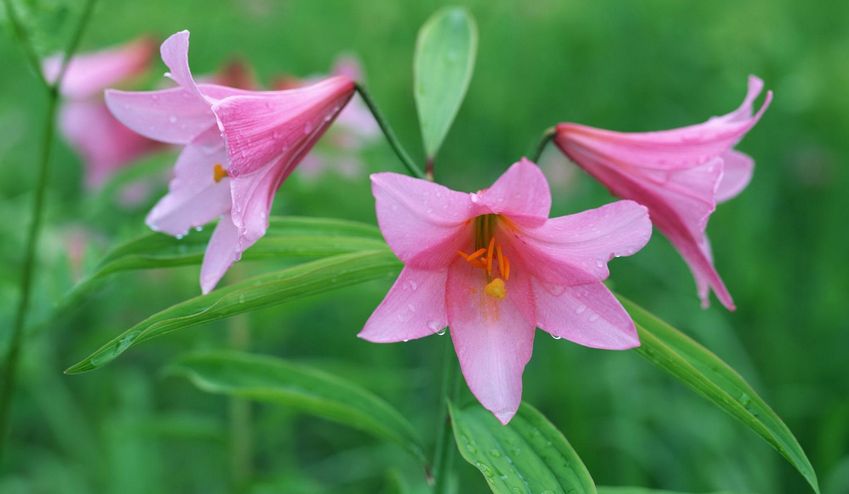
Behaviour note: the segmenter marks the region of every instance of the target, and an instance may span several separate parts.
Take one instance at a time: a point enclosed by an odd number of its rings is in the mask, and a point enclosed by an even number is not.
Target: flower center
[[[215,183],[218,183],[225,178],[229,176],[227,170],[219,163],[215,163],[213,170],[213,178]]]
[[[475,251],[470,254],[458,250],[459,255],[475,268],[483,269],[486,273],[488,282],[484,288],[484,292],[489,296],[500,300],[506,297],[507,291],[505,282],[509,280],[510,274],[510,263],[500,244],[496,239],[495,232],[499,218],[494,213],[475,217],[474,224]]]

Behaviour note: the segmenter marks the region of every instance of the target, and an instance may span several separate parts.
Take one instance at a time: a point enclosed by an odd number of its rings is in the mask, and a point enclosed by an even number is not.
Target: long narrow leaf
[[[491,413],[476,404],[462,410],[452,406],[450,410],[455,439],[462,456],[468,462],[480,470],[493,493],[546,493],[595,494],[596,490],[592,478],[580,458],[560,431],[532,406],[523,403],[518,412],[507,426],[502,426]]]
[[[380,249],[385,245],[376,227],[361,223],[327,218],[273,217],[266,235],[244,253],[244,260],[272,259],[308,259],[361,251]],[[67,308],[75,306],[89,293],[111,275],[126,271],[163,268],[200,264],[212,229],[194,232],[181,239],[158,233],[149,233],[120,245],[107,254],[94,271],[75,286],[57,303],[54,314],[62,314]]]
[[[598,489],[598,494],[687,494],[685,493],[676,491],[660,490],[637,487],[612,487],[608,486],[604,487],[599,486]],[[734,494],[729,491],[722,491],[720,492],[712,492],[708,494]]]
[[[642,345],[636,350],[644,357],[699,393],[731,415],[737,418],[763,438],[793,465],[808,482],[814,491],[819,493],[817,478],[814,470],[800,445],[792,433],[779,417],[739,374],[721,359],[689,337],[632,302],[620,296],[620,300],[635,321]]]
[[[413,428],[400,412],[380,398],[354,383],[305,365],[292,363],[276,358],[228,351],[208,351],[185,356],[170,367],[172,372],[186,377],[204,391],[281,404],[373,434],[381,438],[396,442],[424,463],[424,449]]]
[[[71,374],[89,371],[103,366],[137,344],[173,331],[251,311],[296,300],[333,289],[387,276],[398,271],[400,264],[392,253],[385,246],[384,249],[330,257],[302,264],[252,278],[215,290],[209,294],[192,298],[152,315],[115,338],[65,372]]]

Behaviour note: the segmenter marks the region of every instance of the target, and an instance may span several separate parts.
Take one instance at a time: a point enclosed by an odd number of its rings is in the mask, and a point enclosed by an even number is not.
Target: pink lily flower
[[[106,101],[111,111],[122,123],[142,135],[163,142],[185,146],[175,164],[175,175],[169,186],[169,191],[149,213],[147,223],[152,229],[179,237],[220,217],[205,254],[200,275],[200,283],[203,293],[211,291],[233,263],[241,257],[242,252],[264,235],[269,223],[269,213],[276,191],[327,128],[354,93],[354,83],[346,77],[332,77],[302,88],[282,91],[249,91],[213,84],[197,84],[193,78],[188,63],[189,32],[184,30],[171,36],[161,46],[162,59],[171,71],[166,74],[178,87],[158,91],[140,92],[106,91]]]
[[[332,170],[349,179],[355,179],[362,175],[364,166],[360,159],[354,154],[377,140],[382,135],[379,126],[368,108],[359,95],[355,95],[336,120],[333,128],[327,133],[326,145],[317,147],[316,151],[305,158],[300,167],[300,177],[313,181],[327,171]],[[336,59],[331,74],[338,76],[344,76],[356,81],[364,80],[362,67],[357,59],[351,56],[343,56]],[[276,89],[287,89],[301,86],[317,79],[312,77],[302,80],[289,76],[279,77],[273,85]]]
[[[358,336],[377,343],[405,341],[443,332],[447,325],[468,386],[480,402],[505,425],[515,415],[521,401],[522,373],[531,356],[535,328],[588,347],[619,350],[640,345],[633,321],[602,281],[609,276],[607,264],[613,257],[631,255],[643,247],[652,235],[646,208],[632,201],[620,201],[577,214],[549,219],[551,199],[548,183],[539,168],[525,158],[508,169],[490,188],[471,194],[454,191],[438,184],[393,173],[378,173],[371,176],[379,226],[389,246],[405,265],[400,275]]]
[[[750,75],[747,94],[739,109],[723,116],[714,117],[703,123],[665,131],[630,133],[615,132],[572,123],[559,124],[556,129],[555,143],[570,159],[603,184],[617,197],[634,200],[648,207],[653,224],[664,233],[688,264],[694,276],[702,306],[708,308],[711,289],[725,307],[734,311],[735,306],[731,296],[713,264],[711,248],[705,232],[708,221],[717,204],[733,198],[747,186],[753,174],[754,160],[733,148],[758,121],[771,102],[772,92],[768,91],[760,109],[753,115],[753,103],[763,88],[763,81]]]
[[[151,38],[142,38],[121,46],[74,57],[70,62],[60,89],[64,99],[59,116],[59,129],[72,148],[82,157],[86,167],[86,182],[89,187],[97,187],[116,171],[146,154],[159,148],[160,144],[132,132],[114,118],[103,101],[102,93],[108,86],[124,83],[144,73],[149,67],[155,52],[155,44]],[[63,56],[53,56],[44,61],[43,70],[47,80],[52,81],[58,76]]]

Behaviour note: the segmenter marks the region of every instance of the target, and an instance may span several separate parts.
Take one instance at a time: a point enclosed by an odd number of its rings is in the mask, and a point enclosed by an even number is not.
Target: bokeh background
[[[849,493],[849,316],[849,193],[849,24],[849,3],[840,1],[755,0],[751,1],[462,1],[477,18],[480,36],[478,62],[467,98],[436,162],[437,180],[462,191],[483,188],[519,157],[531,152],[544,128],[565,120],[618,130],[655,130],[699,122],[737,107],[744,94],[747,74],[758,74],[775,93],[774,103],[740,147],[758,161],[754,181],[741,196],[719,208],[708,225],[717,265],[740,308],[731,314],[717,304],[701,311],[686,265],[660,234],[639,254],[613,262],[611,282],[616,289],[701,341],[742,373],[795,432],[818,473],[825,494]],[[229,492],[239,477],[250,492],[391,492],[398,479],[417,492],[424,486],[416,464],[397,448],[341,426],[265,404],[251,406],[251,434],[233,439],[230,402],[161,372],[168,362],[190,349],[230,346],[232,334],[250,335],[238,344],[255,352],[306,361],[353,379],[402,409],[429,442],[436,424],[443,339],[438,336],[398,345],[373,345],[354,337],[390,285],[391,278],[176,333],[140,346],[98,372],[66,377],[61,371],[145,316],[198,293],[196,267],[119,275],[58,321],[38,328],[60,297],[116,243],[145,233],[144,214],[161,194],[176,153],[166,150],[125,171],[96,193],[84,188],[81,161],[61,142],[56,149],[33,311],[13,417],[12,446],[0,479],[0,493],[72,493]],[[524,375],[525,399],[543,411],[568,437],[599,485],[640,485],[692,492],[807,493],[801,477],[760,438],[635,354],[589,350],[538,332],[534,356]],[[363,62],[368,87],[407,147],[420,159],[422,155],[412,91],[412,58],[417,28],[444,2],[217,0],[113,0],[99,4],[82,44],[83,51],[120,43],[146,33],[162,38],[184,28],[192,31],[191,65],[196,74],[211,73],[236,56],[248,62],[264,84],[283,73],[304,76],[326,72],[340,53],[355,54]],[[0,327],[10,327],[46,100],[5,25],[0,40]],[[379,140],[359,155],[366,168],[354,178],[330,171],[316,180],[295,174],[276,197],[275,213],[375,221],[366,172],[403,169],[388,148]],[[554,214],[566,214],[611,201],[605,190],[554,154],[545,158],[554,193]],[[44,5],[38,51],[46,55],[64,42],[78,2],[22,2]],[[460,460],[461,492],[487,492],[479,472]],[[275,262],[240,263],[224,282],[268,270]],[[128,202],[126,186],[141,179],[147,188]],[[234,461],[233,449],[248,445],[250,465]],[[145,85],[160,84],[164,67],[158,64]]]

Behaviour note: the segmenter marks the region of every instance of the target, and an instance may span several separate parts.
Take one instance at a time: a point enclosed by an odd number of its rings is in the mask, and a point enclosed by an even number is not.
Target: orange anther
[[[505,256],[504,258],[504,270],[502,274],[504,278],[505,281],[509,280],[510,274],[510,265],[509,261]]]
[[[468,256],[467,257],[467,261],[471,261],[479,257],[486,252],[486,248],[481,248],[476,251]]]
[[[227,170],[219,163],[215,163],[213,170],[213,178],[215,183],[218,183],[225,178],[229,176]]]

